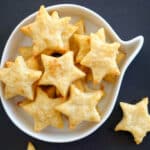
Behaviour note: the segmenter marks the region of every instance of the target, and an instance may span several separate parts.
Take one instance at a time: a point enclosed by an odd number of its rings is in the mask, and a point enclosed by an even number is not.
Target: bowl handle
[[[137,55],[140,51],[143,45],[144,41],[144,37],[141,35],[139,36],[138,36],[128,41],[125,41],[123,45],[124,45],[125,52],[127,49],[127,60],[128,64],[126,65],[129,65]]]

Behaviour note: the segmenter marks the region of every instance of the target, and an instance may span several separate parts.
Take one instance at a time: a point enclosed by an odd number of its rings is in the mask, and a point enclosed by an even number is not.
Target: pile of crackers
[[[11,99],[16,96],[23,96],[23,99],[17,104],[26,112],[33,117],[34,123],[34,131],[39,132],[49,126],[60,128],[64,128],[64,120],[62,116],[64,116],[69,120],[69,129],[74,129],[83,121],[93,122],[97,123],[101,121],[101,115],[97,106],[100,100],[104,97],[107,92],[102,84],[104,80],[110,84],[114,83],[120,74],[120,71],[118,66],[125,57],[125,53],[120,50],[120,43],[116,42],[108,42],[104,27],[94,33],[86,34],[86,28],[83,20],[80,20],[75,23],[70,23],[72,17],[60,17],[57,11],[55,11],[48,13],[44,6],[41,6],[36,16],[35,21],[22,27],[21,28],[21,32],[26,36],[32,39],[32,45],[30,46],[18,48],[20,55],[13,61],[7,61],[4,67],[0,69],[0,79],[4,84],[4,94],[6,99]],[[94,86],[89,86],[89,81]],[[93,87],[99,85],[98,89]]]

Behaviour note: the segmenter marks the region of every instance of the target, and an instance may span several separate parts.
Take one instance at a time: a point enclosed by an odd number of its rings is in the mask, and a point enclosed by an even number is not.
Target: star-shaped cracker
[[[62,96],[66,96],[70,85],[72,82],[80,78],[83,78],[85,75],[85,73],[84,73],[75,66],[73,60],[73,52],[69,51],[71,52],[68,52],[62,56],[57,58],[55,57],[44,55],[41,56],[42,60],[45,70],[45,71],[40,81],[39,82],[40,85],[54,85],[59,90],[62,95]]]
[[[21,47],[20,49],[19,47],[19,52],[23,58],[24,58],[27,65],[30,69],[39,70],[43,71],[43,66],[40,64],[42,64],[41,61],[41,54],[34,56],[33,53],[33,47]],[[46,49],[42,51],[42,54],[51,55],[52,55],[53,52],[49,51],[50,50]]]
[[[106,40],[105,29],[103,28],[101,28],[95,33],[98,37],[100,41],[101,39],[101,41],[106,42]]]
[[[14,63],[13,61],[6,61],[4,67],[8,68],[12,66]]]
[[[27,61],[26,59],[26,62],[27,65],[30,69],[39,70],[43,71],[43,66],[41,60],[41,56],[39,55],[35,56],[30,57]]]
[[[74,35],[76,35],[76,34],[79,35],[84,35],[85,31],[85,27],[84,22],[83,20],[80,20],[76,22],[75,25],[77,27],[77,31],[76,29],[75,34],[71,37],[69,42],[70,44],[70,51],[71,49],[74,53],[74,57],[76,58],[76,56],[79,50],[79,46],[77,41]]]
[[[91,33],[90,37],[91,43],[91,45],[89,53],[82,59],[81,64],[85,66],[90,68],[92,70],[93,78],[94,82],[97,83],[101,82],[102,79],[108,74],[119,75],[120,73],[116,60],[117,55],[118,53],[118,49],[120,46],[120,44],[115,42],[115,43],[110,44],[105,42],[101,39],[99,35]]]
[[[22,27],[21,30],[23,33],[32,38],[33,42],[33,54],[36,55],[40,53],[45,49],[49,49],[51,51],[63,53],[68,50],[69,50],[69,40],[72,35],[77,29],[77,27],[73,25],[72,26],[69,22],[71,18],[69,17],[59,18],[58,13],[56,12],[52,13],[52,15],[50,16],[44,6],[41,6],[39,11],[34,22],[28,25]]]
[[[76,44],[78,48],[78,52],[76,58],[76,62],[78,63],[82,62],[81,61],[87,54],[90,50],[90,37],[88,35],[74,34],[74,41]],[[101,40],[105,42],[106,39],[105,34],[104,28],[101,28],[101,30],[100,28],[96,34],[99,38]]]
[[[36,71],[28,68],[26,65],[22,56],[18,56],[13,64],[12,62],[11,65],[7,68],[1,68],[0,71],[0,79],[5,85],[4,94],[5,92],[5,97],[8,99],[13,97],[19,95],[26,97],[30,99],[32,99],[34,98],[34,94],[33,85],[37,80],[39,80],[42,73],[41,71]]]
[[[63,122],[61,114],[56,109],[55,111],[55,107],[61,104],[64,100],[65,99],[59,98],[55,98],[55,99],[48,97],[48,95],[43,91],[39,88],[37,90],[37,95],[34,101],[26,100],[19,104],[27,113],[33,117],[34,121],[34,129],[37,133],[38,132],[44,129],[49,126],[52,126],[58,128],[62,128],[63,126]]]
[[[78,21],[75,23],[75,27],[76,25],[78,27],[75,33],[80,34],[84,34],[85,32],[85,25],[83,20],[82,19]]]
[[[29,142],[27,148],[27,150],[36,150],[34,146],[31,142]]]
[[[98,122],[100,121],[100,116],[96,108],[97,105],[101,98],[103,94],[103,92],[101,91],[92,92],[88,93],[85,93],[76,88],[73,84],[71,87],[71,89],[70,98],[64,103],[56,107],[57,110],[66,115],[69,117],[69,126],[72,130],[74,128],[83,121]]]
[[[119,51],[119,52],[117,56],[116,61],[118,65],[119,67],[120,65],[125,58],[126,56],[125,52],[124,52],[120,50]],[[108,82],[115,83],[115,82],[118,77],[118,75],[115,75],[109,74],[105,76],[104,79],[104,80]]]
[[[20,47],[22,48],[18,48],[20,49],[18,50],[21,56],[24,56],[22,57],[26,60],[30,58],[31,56],[32,58],[33,48],[31,47]]]
[[[74,39],[77,45],[79,50],[78,51],[76,58],[76,62],[79,63],[85,56],[89,51],[90,49],[90,37],[88,35],[84,35],[76,34],[74,35]]]
[[[129,104],[121,102],[120,105],[123,112],[123,118],[117,126],[116,125],[115,131],[120,131],[118,130],[126,131],[130,132],[134,137],[136,144],[140,144],[143,140],[143,139],[146,135],[146,133],[150,131],[150,114],[149,116],[147,105],[148,107],[148,98],[143,98],[141,101],[134,105]]]

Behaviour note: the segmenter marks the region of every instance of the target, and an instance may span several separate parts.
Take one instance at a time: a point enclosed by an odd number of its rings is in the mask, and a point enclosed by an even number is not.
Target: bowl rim
[[[7,115],[13,124],[20,130],[26,134],[34,138],[45,142],[60,143],[66,143],[76,141],[84,138],[90,135],[94,132],[101,126],[102,126],[107,119],[108,119],[112,112],[116,102],[120,87],[121,82],[125,71],[127,69],[124,69],[122,74],[121,74],[120,78],[118,82],[119,86],[117,87],[116,92],[114,96],[114,100],[112,102],[110,107],[109,105],[109,110],[108,110],[103,118],[100,123],[97,124],[86,132],[81,134],[80,136],[76,136],[73,138],[65,140],[64,139],[60,140],[46,139],[39,136],[41,135],[36,134],[32,135],[34,134],[26,128],[23,128],[22,126],[17,119],[14,119],[12,115],[8,112],[7,107],[4,102],[5,100],[3,96],[2,90],[2,86],[0,86],[0,92],[1,102],[4,109]],[[94,11],[86,7],[76,4],[70,4],[66,3],[64,4],[60,4],[52,5],[45,8],[48,10],[53,9],[61,7],[67,7],[78,8],[84,10],[84,11],[89,13],[98,18],[103,22],[112,33],[113,34],[115,39],[121,43],[123,42],[125,42],[121,40],[109,24],[106,20],[97,13]],[[37,11],[36,11],[22,20],[20,22],[14,29],[10,35],[6,43],[3,51],[0,65],[1,67],[4,65],[4,61],[6,56],[6,50],[9,45],[10,41],[11,42],[14,35],[20,26],[21,26],[27,21],[33,17],[37,14]]]

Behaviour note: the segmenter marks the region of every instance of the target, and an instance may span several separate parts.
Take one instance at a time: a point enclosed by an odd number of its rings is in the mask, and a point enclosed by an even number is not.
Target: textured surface
[[[116,106],[111,116],[103,126],[90,136],[84,139],[77,142],[65,144],[57,144],[45,143],[31,138],[23,133],[14,126],[6,115],[0,104],[0,123],[1,121],[0,130],[0,149],[11,150],[26,150],[26,145],[29,140],[33,142],[36,146],[38,150],[50,150],[48,149],[57,150],[90,150],[92,149],[99,150],[100,148],[104,150],[127,150],[141,150],[141,149],[145,150],[149,149],[150,145],[150,134],[146,137],[141,145],[136,146],[130,134],[123,132],[118,132],[116,133],[112,130],[121,118],[121,110],[119,107],[119,100],[134,103],[139,99],[145,96],[150,96],[150,71],[149,67],[150,63],[150,42],[149,44],[150,38],[149,34],[150,32],[150,21],[149,17],[150,11],[150,1],[138,0],[131,1],[131,0],[122,1],[118,0],[99,0],[101,1],[93,0],[37,0],[39,1],[31,0],[12,0],[14,1],[6,0],[1,0],[0,11],[0,16],[1,20],[0,27],[0,48],[2,52],[9,35],[15,26],[24,18],[33,12],[38,9],[41,4],[49,5],[61,3],[72,3],[81,4],[92,9],[97,12],[106,19],[119,35],[123,39],[127,40],[132,38],[137,35],[142,34],[145,38],[145,42],[143,48],[141,52],[137,57],[135,61],[131,64],[124,78],[121,89]]]

